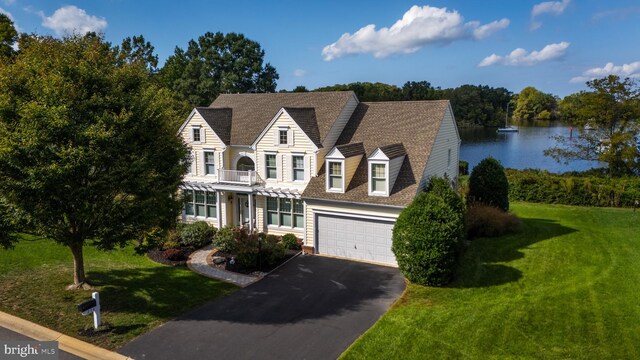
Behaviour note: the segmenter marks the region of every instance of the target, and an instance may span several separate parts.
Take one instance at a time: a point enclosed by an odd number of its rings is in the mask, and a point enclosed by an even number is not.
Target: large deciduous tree
[[[28,215],[30,231],[48,237],[70,248],[74,262],[74,289],[87,287],[84,267],[83,246],[90,242],[105,250],[124,245],[153,228],[169,226],[179,213],[181,205],[176,193],[188,164],[187,149],[176,135],[173,117],[180,116],[171,108],[171,97],[167,91],[153,85],[144,66],[138,63],[122,63],[118,58],[118,52],[100,37],[94,34],[60,39],[33,36],[20,38],[20,51],[11,63],[0,68],[0,192],[11,208]]]
[[[564,118],[570,121],[575,126],[582,130],[571,138],[560,136],[555,137],[558,146],[546,150],[544,154],[560,161],[567,162],[571,160],[598,160],[608,164],[610,176],[619,176],[640,173],[640,112],[640,88],[637,82],[628,78],[621,80],[619,76],[611,75],[604,78],[588,81],[587,85],[591,90],[570,95],[561,100],[560,107]]]
[[[161,82],[193,106],[208,106],[218,94],[228,92],[232,93],[259,92],[276,92],[276,81],[279,77],[275,68],[268,63],[264,64],[264,52],[256,41],[251,40],[240,34],[232,33],[224,34],[220,32],[215,33],[207,32],[196,40],[190,41],[186,50],[176,47],[174,54],[168,58],[160,73]]]
[[[146,41],[143,35],[138,36],[128,37],[123,40],[121,46],[117,49],[119,52],[119,57],[122,61],[130,63],[139,63],[144,65],[150,73],[155,73],[158,65],[158,57],[154,52],[155,48],[150,42]]]
[[[525,87],[520,93],[516,95],[516,106],[513,115],[514,118],[520,120],[548,120],[555,119],[557,107],[557,100],[553,95],[544,93],[532,87]]]
[[[18,38],[18,33],[16,30],[13,22],[6,14],[0,13],[0,58],[12,56],[15,52],[13,46],[17,42]]]

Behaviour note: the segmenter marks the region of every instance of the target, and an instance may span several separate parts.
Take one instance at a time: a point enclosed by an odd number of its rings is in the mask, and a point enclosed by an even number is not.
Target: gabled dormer
[[[352,179],[355,172],[365,153],[363,143],[355,143],[336,146],[325,156],[326,182],[326,192],[333,192],[344,193]]]
[[[378,147],[368,158],[368,194],[371,196],[389,196],[397,178],[406,154],[404,147],[401,143]]]

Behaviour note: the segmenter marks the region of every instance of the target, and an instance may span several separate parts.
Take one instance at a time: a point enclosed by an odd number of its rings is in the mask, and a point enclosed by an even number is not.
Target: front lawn
[[[0,310],[109,349],[115,349],[135,337],[192,308],[229,293],[235,289],[233,285],[200,276],[183,267],[175,268],[154,263],[145,256],[135,255],[131,247],[108,252],[101,252],[90,246],[85,247],[85,267],[89,280],[99,293],[102,306],[102,321],[111,325],[111,331],[97,336],[87,337],[78,335],[79,330],[92,324],[92,316],[81,316],[77,311],[75,305],[82,301],[90,298],[92,291],[65,291],[65,286],[73,282],[71,253],[69,249],[56,244],[52,240],[40,239],[25,235],[14,250],[0,250]]]
[[[640,359],[640,212],[622,209],[573,207],[569,206],[515,203],[511,209],[524,220],[522,232],[505,237],[473,241],[464,256],[454,282],[445,288],[438,288],[409,285],[405,294],[388,313],[343,354],[343,358],[420,359],[464,358],[489,359],[517,358],[590,359]]]

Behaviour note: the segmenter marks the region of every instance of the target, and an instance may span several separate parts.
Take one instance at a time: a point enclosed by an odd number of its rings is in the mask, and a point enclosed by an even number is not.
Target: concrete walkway
[[[232,283],[240,287],[245,287],[261,279],[261,277],[257,276],[244,275],[215,268],[211,266],[207,263],[207,257],[215,250],[212,244],[192,253],[186,265],[193,271],[204,276]]]

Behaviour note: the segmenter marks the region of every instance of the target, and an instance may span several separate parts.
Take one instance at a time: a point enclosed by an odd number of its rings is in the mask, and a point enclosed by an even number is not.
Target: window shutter
[[[287,142],[289,147],[295,146],[294,145],[294,133],[293,135],[294,130],[293,129],[289,129],[287,132]]]
[[[309,155],[305,155],[304,158],[304,181],[308,183],[311,177],[311,156]]]
[[[188,127],[187,130],[189,134],[189,138],[190,142],[193,142],[194,141],[193,132],[193,127]]]
[[[207,173],[207,164],[204,163],[204,151],[200,151],[200,175],[203,175]],[[199,135],[202,136],[202,134]]]
[[[283,181],[283,161],[284,163],[283,159],[285,155],[276,155],[276,163],[277,181]]]
[[[273,131],[274,146],[278,146],[279,144],[279,133],[277,128],[274,128]]]
[[[190,172],[192,175],[196,175],[196,166],[197,162],[196,160],[196,156],[195,152],[192,151],[191,154],[191,159]]]
[[[201,142],[204,143],[206,142],[206,132],[207,132],[205,128],[206,127],[201,127],[200,130],[201,128],[200,134],[201,132]]]

